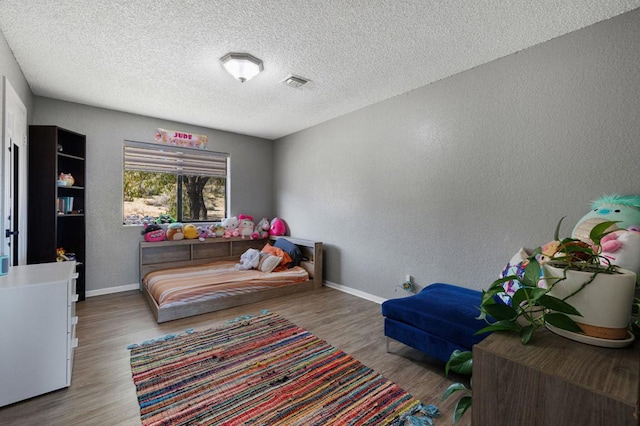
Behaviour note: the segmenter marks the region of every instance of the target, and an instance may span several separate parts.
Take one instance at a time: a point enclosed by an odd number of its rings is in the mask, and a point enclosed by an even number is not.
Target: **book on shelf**
[[[64,196],[66,197],[58,197],[57,200],[57,210],[58,214],[62,215],[63,214],[68,214],[72,212],[73,210],[73,201],[74,197],[68,197]]]

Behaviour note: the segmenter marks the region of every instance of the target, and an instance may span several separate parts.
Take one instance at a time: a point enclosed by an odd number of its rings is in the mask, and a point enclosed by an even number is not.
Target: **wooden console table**
[[[540,330],[527,345],[522,345],[516,334],[494,333],[473,348],[473,393],[472,424],[477,426],[528,425],[564,426],[569,425],[640,425],[640,344],[637,340],[630,347],[615,349],[598,347],[576,342],[556,335],[546,330]]]

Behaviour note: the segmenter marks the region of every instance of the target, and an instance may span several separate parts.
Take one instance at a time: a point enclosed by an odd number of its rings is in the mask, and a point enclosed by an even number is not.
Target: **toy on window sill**
[[[287,228],[285,223],[283,219],[276,217],[271,221],[270,228],[270,235],[277,236],[283,236],[287,234]]]
[[[230,218],[225,218],[221,223],[225,230],[223,237],[226,238],[238,237],[240,234],[239,229],[238,231],[239,222],[238,218],[234,216]]]
[[[248,238],[252,240],[253,238],[253,233],[255,225],[253,221],[253,217],[249,215],[240,214],[238,217],[239,221],[238,230],[240,235],[243,239]]]
[[[196,226],[192,224],[186,224],[188,225],[184,225],[183,230],[185,239],[197,239],[199,236],[199,234]]]
[[[175,223],[176,221],[171,215],[167,214],[160,214],[156,220],[156,223],[159,224],[166,224]]]
[[[269,237],[269,233],[270,225],[269,220],[265,217],[264,216],[258,223],[255,227],[254,231],[252,235],[254,240],[255,239],[264,239]]]
[[[225,233],[226,230],[224,226],[220,223],[216,223],[209,226],[209,230],[210,234],[209,233],[209,238],[223,237]]]
[[[166,234],[167,240],[174,241],[182,240],[185,237],[182,223],[176,222],[170,224],[166,232]]]
[[[140,215],[136,214],[130,214],[125,216],[124,221],[124,225],[139,225],[143,224],[143,220]]]
[[[165,232],[161,226],[153,222],[150,223],[146,222],[144,224],[144,229],[141,233],[144,237],[145,241],[149,242],[153,242],[164,241],[166,237]]]

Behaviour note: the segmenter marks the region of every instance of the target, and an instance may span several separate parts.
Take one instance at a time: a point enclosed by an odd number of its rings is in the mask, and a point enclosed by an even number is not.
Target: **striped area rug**
[[[170,336],[131,347],[131,370],[137,393],[143,425],[181,425],[185,424],[267,426],[284,425],[431,425],[438,414],[436,406],[422,404],[402,389],[352,357],[317,338],[309,332],[274,313],[265,313],[255,317],[245,317],[213,329]]]

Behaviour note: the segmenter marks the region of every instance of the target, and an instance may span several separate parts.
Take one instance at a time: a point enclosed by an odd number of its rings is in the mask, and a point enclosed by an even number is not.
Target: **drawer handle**
[[[77,302],[79,300],[79,296],[78,294],[74,294],[71,300],[73,302]]]
[[[72,275],[72,279],[78,279],[79,277],[79,273],[75,272],[77,273],[75,273]]]
[[[78,316],[75,316],[71,318],[71,324],[73,325],[77,325],[78,323]]]
[[[78,338],[75,338],[71,340],[71,348],[77,348],[78,346]]]

